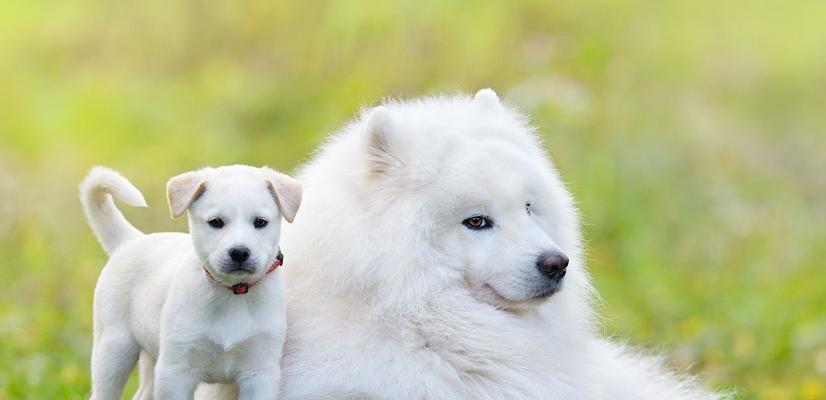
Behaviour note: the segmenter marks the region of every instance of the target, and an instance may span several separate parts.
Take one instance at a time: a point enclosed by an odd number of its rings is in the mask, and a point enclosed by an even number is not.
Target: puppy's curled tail
[[[140,191],[125,178],[113,170],[105,167],[93,167],[80,185],[80,199],[87,219],[104,250],[110,255],[123,243],[144,234],[128,222],[118,208],[114,205],[113,197],[131,206],[140,207],[147,207],[146,202]]]

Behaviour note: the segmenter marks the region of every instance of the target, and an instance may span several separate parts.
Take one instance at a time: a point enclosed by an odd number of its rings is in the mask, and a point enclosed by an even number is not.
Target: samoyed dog
[[[721,399],[690,379],[666,371],[657,360],[639,354],[600,336],[592,305],[595,294],[586,271],[575,205],[527,118],[485,88],[472,97],[438,97],[388,103],[365,111],[333,137],[299,175],[304,185],[304,201],[294,224],[284,228],[283,249],[292,256],[287,272],[288,330],[282,367],[282,399]],[[232,398],[232,390],[213,387],[200,391],[200,398]]]

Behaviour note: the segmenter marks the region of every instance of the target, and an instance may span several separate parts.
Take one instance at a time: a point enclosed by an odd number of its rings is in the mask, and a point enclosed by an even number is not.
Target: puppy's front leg
[[[160,400],[189,400],[193,398],[196,387],[199,382],[189,369],[184,366],[168,365],[163,365],[159,362],[155,370],[155,385],[154,398]]]
[[[280,394],[280,366],[273,369],[268,369],[257,371],[256,373],[247,375],[239,378],[237,382],[239,390],[238,400],[277,400]]]

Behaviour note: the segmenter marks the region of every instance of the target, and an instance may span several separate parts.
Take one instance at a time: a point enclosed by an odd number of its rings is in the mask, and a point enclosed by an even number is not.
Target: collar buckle
[[[238,295],[242,294],[246,294],[249,290],[250,285],[246,283],[238,283],[233,285],[229,288],[233,291],[234,294]]]

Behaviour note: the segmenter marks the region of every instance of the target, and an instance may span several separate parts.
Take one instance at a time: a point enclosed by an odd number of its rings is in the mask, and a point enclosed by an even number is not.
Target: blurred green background
[[[697,1],[469,2],[428,0],[372,3],[353,1],[43,1],[9,0],[0,3],[0,283],[0,398],[56,399],[88,397],[92,287],[106,258],[83,219],[75,187],[91,165],[108,165],[124,173],[146,194],[150,209],[126,209],[127,217],[146,231],[186,229],[184,221],[169,221],[163,191],[168,177],[196,167],[239,162],[290,170],[361,107],[391,97],[467,92],[490,86],[532,116],[581,207],[594,280],[603,297],[604,332],[665,353],[672,367],[698,374],[713,387],[738,390],[745,399],[826,399],[826,80],[826,1]]]

